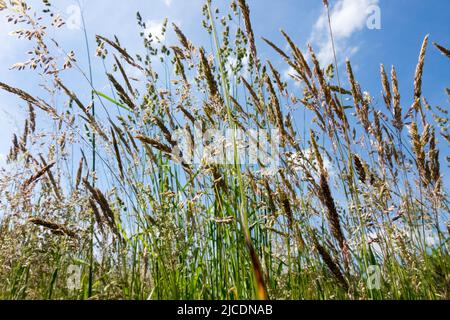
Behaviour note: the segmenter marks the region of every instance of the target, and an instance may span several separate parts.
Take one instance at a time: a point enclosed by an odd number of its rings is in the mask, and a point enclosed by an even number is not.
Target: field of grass
[[[270,61],[263,61],[258,54],[248,5],[245,0],[230,0],[229,12],[216,12],[213,1],[205,0],[203,26],[215,48],[211,53],[191,41],[176,24],[165,24],[177,34],[178,42],[167,47],[151,34],[141,33],[146,56],[138,56],[121,46],[120,39],[86,36],[86,43],[97,41],[97,57],[88,57],[91,64],[105,63],[105,76],[112,88],[107,92],[94,86],[91,71],[80,68],[75,57],[84,53],[65,52],[49,35],[64,24],[52,11],[50,1],[43,1],[45,11],[32,8],[24,1],[0,1],[0,6],[17,26],[16,35],[34,44],[26,62],[14,66],[18,72],[34,72],[40,74],[43,99],[0,81],[0,89],[21,98],[30,108],[21,134],[13,137],[7,166],[0,171],[0,299],[366,299],[448,299],[450,294],[449,215],[447,188],[442,181],[448,167],[438,151],[449,146],[448,109],[430,106],[421,91],[427,50],[439,50],[444,56],[443,63],[450,63],[450,51],[426,38],[417,50],[418,61],[414,83],[414,102],[401,97],[399,86],[395,68],[381,66],[380,74],[371,75],[380,80],[381,96],[378,103],[361,88],[348,60],[344,67],[320,65],[312,47],[303,53],[284,31],[285,44],[263,39],[266,46],[284,60],[296,85],[289,85]],[[80,72],[91,90],[78,92],[67,85],[64,74],[69,70]],[[256,156],[252,163],[240,156],[253,145],[271,149]],[[210,128],[231,132],[225,144],[212,136],[204,138]],[[185,155],[187,148],[181,148],[180,135],[188,146],[202,147],[201,155]],[[211,161],[226,146],[226,161]],[[157,72],[162,69],[175,75],[170,82]],[[129,70],[143,73],[143,77],[136,80]],[[138,13],[138,25],[144,30],[146,25]],[[234,69],[227,64],[230,59],[236,62]],[[444,96],[450,89],[439,88]]]

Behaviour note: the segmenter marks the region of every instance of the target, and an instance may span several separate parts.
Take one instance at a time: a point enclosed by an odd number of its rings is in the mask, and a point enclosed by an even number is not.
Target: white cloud
[[[165,41],[165,36],[162,31],[163,30],[164,20],[150,20],[146,22],[146,28],[144,31],[144,33],[146,37],[150,35],[150,34],[154,37],[155,37],[161,41]]]
[[[291,76],[297,76],[297,73],[293,67],[291,65],[282,72],[282,79],[286,81],[292,83],[295,87],[300,88],[302,87],[302,82],[298,81]]]
[[[171,5],[173,1],[174,0],[164,0],[165,5],[169,7],[170,5],[171,7]]]
[[[248,80],[249,76],[249,70],[248,72],[249,64],[249,56],[247,55],[242,59],[241,64],[241,68],[236,74],[232,71],[236,69],[238,65],[238,61],[236,57],[232,56],[229,57],[225,65],[227,71],[229,75],[234,75],[238,78],[242,76],[244,79]],[[229,89],[232,90],[232,88]]]
[[[0,13],[0,43],[4,43],[0,52],[0,61],[3,65],[0,68],[4,68],[7,63],[9,68],[12,63],[13,59],[16,55],[18,49],[22,47],[22,43],[15,37],[10,34],[11,32],[15,30],[13,23],[8,23],[5,13]]]
[[[340,0],[330,9],[331,23],[335,44],[336,54],[342,57],[344,55],[348,57],[355,53],[358,49],[358,45],[352,45],[348,42],[353,35],[367,26],[367,22],[370,12],[371,7],[378,4],[378,0]],[[328,17],[325,10],[315,24],[310,39],[310,41],[317,51],[317,56],[320,62],[325,65],[332,63],[334,59],[332,45],[329,32]]]
[[[311,162],[306,160],[302,157],[300,153],[294,153],[289,157],[289,161],[292,163],[293,167],[296,171],[302,171],[304,167],[309,167],[311,163],[314,167],[317,174],[320,170],[318,163],[315,161]],[[337,173],[332,163],[327,156],[323,156],[322,159],[324,168],[327,172],[330,177],[334,177]],[[302,153],[306,158],[310,160],[313,155],[313,151],[309,148],[305,148]]]
[[[6,163],[6,158],[5,154],[1,153],[0,154],[0,168],[2,168]]]
[[[81,10],[80,6],[76,5],[69,5],[66,10],[66,15],[67,13],[68,17],[66,20],[66,25],[69,30],[81,30],[82,24],[82,17]]]
[[[291,75],[295,75],[296,73],[295,69],[291,66],[288,67],[288,68],[284,70],[283,75],[283,79],[288,81],[292,80],[292,79]]]

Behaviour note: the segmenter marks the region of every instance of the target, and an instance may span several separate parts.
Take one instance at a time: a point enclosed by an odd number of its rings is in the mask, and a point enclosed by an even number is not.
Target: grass
[[[283,31],[289,50],[264,38],[266,43],[293,71],[291,77],[299,86],[291,88],[271,62],[260,61],[248,5],[244,0],[231,1],[230,13],[221,17],[209,0],[205,2],[203,26],[211,36],[212,53],[194,45],[178,26],[172,25],[180,43],[168,46],[153,36],[141,33],[146,56],[133,56],[118,40],[97,36],[97,58],[105,67],[105,77],[111,85],[111,93],[94,87],[91,70],[86,75],[72,53],[66,54],[49,36],[45,27],[54,17],[50,2],[44,1],[45,11],[36,11],[25,3],[20,5],[1,2],[13,22],[30,25],[34,32],[16,31],[35,46],[27,62],[15,65],[18,70],[30,69],[42,76],[50,87],[44,100],[1,82],[0,88],[17,96],[30,106],[22,136],[14,136],[7,168],[0,172],[0,299],[434,299],[448,299],[450,286],[448,203],[439,151],[449,141],[446,109],[429,106],[421,90],[428,43],[427,36],[420,51],[414,84],[414,101],[402,100],[394,67],[389,77],[383,65],[379,77],[385,106],[375,104],[373,98],[363,93],[348,60],[346,64],[347,80],[337,73],[337,65],[321,66],[312,47],[304,54]],[[181,157],[176,135],[181,130],[188,143],[196,145],[195,132],[203,133],[209,128],[232,129],[227,164],[214,163],[204,157],[194,164]],[[241,146],[239,131],[278,129],[280,164],[274,171],[261,156],[254,165],[240,163]],[[91,89],[87,92],[75,92],[66,85],[65,75],[79,72]],[[142,79],[135,79],[126,72],[132,68],[144,73]],[[204,147],[219,152],[217,141],[205,141]],[[156,70],[177,74],[174,79],[161,78]],[[276,136],[259,136],[259,143],[275,142]],[[447,49],[435,43],[436,49],[449,57]],[[68,101],[64,106],[55,103],[55,97]],[[138,13],[138,27],[146,28]],[[54,23],[50,28],[59,29],[63,24]],[[92,96],[91,100],[78,98]]]

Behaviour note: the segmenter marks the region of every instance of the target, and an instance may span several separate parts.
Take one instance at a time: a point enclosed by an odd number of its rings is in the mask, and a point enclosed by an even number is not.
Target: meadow
[[[284,61],[294,85],[288,84],[273,62],[260,58],[256,39],[262,38],[253,31],[251,9],[245,0],[230,0],[228,12],[218,12],[213,1],[205,0],[203,28],[213,44],[213,51],[194,44],[177,24],[166,21],[162,32],[173,31],[179,41],[168,46],[146,31],[146,24],[138,12],[136,22],[140,29],[144,55],[137,55],[121,45],[120,39],[96,35],[94,40],[85,33],[86,43],[96,43],[96,56],[63,48],[51,37],[52,31],[63,27],[65,23],[53,10],[51,1],[44,0],[36,9],[22,0],[0,0],[0,8],[17,29],[14,35],[30,43],[33,49],[26,53],[27,60],[12,67],[21,73],[32,72],[40,75],[40,97],[1,81],[0,89],[20,98],[29,111],[21,133],[13,136],[6,166],[0,172],[0,299],[131,299],[141,300],[352,299],[414,299],[447,300],[450,294],[449,215],[447,188],[443,181],[450,161],[439,153],[448,147],[448,108],[429,105],[421,89],[428,51],[442,52],[442,64],[450,63],[450,51],[427,36],[412,55],[417,57],[413,101],[403,98],[398,85],[412,79],[398,79],[395,67],[381,65],[379,74],[370,75],[379,81],[381,96],[376,100],[361,88],[350,61],[321,65],[312,46],[303,51],[282,29],[283,44],[262,37],[264,45]],[[95,87],[91,72],[78,66],[77,56],[87,54],[91,64],[104,64],[110,91]],[[67,85],[65,73],[76,70],[91,89],[81,93]],[[225,141],[208,132],[229,132]],[[162,69],[175,76],[169,81],[158,71]],[[436,88],[449,99],[450,89]],[[257,149],[256,155],[245,153]]]

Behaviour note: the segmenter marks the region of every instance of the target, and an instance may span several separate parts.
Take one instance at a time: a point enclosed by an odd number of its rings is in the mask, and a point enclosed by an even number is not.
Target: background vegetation
[[[96,36],[97,57],[88,57],[92,64],[109,61],[114,67],[104,72],[112,87],[111,94],[94,87],[90,71],[79,68],[75,52],[66,52],[49,36],[50,30],[60,28],[65,22],[53,12],[49,1],[43,1],[43,10],[31,8],[26,1],[0,1],[0,7],[8,12],[10,22],[17,25],[16,35],[34,43],[26,62],[14,66],[17,70],[30,69],[41,75],[44,100],[0,81],[0,88],[20,97],[30,106],[21,136],[14,136],[7,167],[0,172],[0,299],[448,299],[450,286],[448,200],[442,177],[448,165],[441,165],[440,148],[448,148],[447,109],[430,106],[421,91],[427,50],[438,50],[450,58],[449,50],[437,44],[431,47],[427,36],[419,49],[413,101],[402,99],[395,70],[381,66],[380,79],[384,105],[378,105],[357,83],[349,60],[341,71],[336,64],[321,67],[311,46],[306,54],[282,31],[286,43],[276,44],[263,39],[292,68],[291,78],[298,84],[291,89],[271,63],[259,58],[246,1],[231,1],[230,13],[218,13],[210,1],[205,1],[203,25],[215,47],[213,53],[195,45],[175,24],[165,24],[174,30],[180,42],[167,47],[153,35],[144,32],[146,25],[137,15],[146,56],[137,56],[122,47],[119,40]],[[252,167],[235,162],[229,165],[177,163],[170,154],[177,145],[172,132],[183,127],[189,138],[198,122],[205,128],[260,129],[277,128],[281,133],[280,166],[274,173],[262,163]],[[78,94],[65,85],[64,73],[76,68],[92,89]],[[155,61],[177,77],[168,83],[155,72]],[[72,288],[67,284],[74,266],[81,268],[80,286]],[[145,80],[135,80],[128,70],[143,72]],[[299,115],[311,115],[315,120],[307,126]],[[380,285],[373,287],[373,276],[379,267]],[[234,140],[235,159],[239,151]]]

